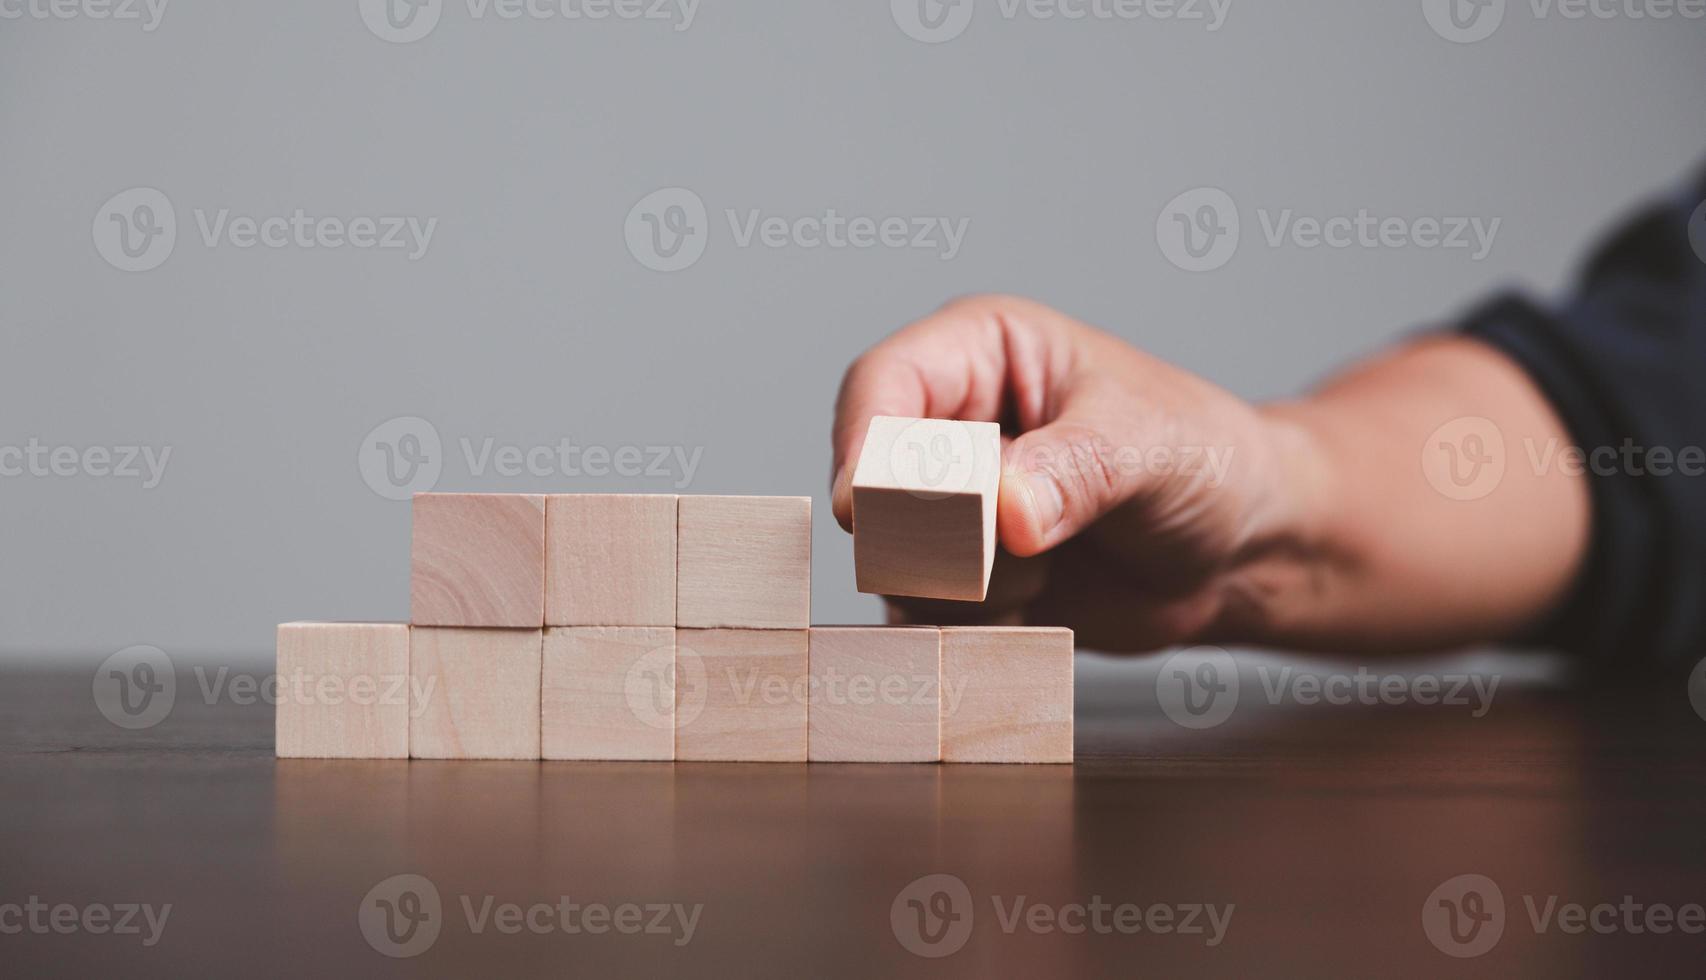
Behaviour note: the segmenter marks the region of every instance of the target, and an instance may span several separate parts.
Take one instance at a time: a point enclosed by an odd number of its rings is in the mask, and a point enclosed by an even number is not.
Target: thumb
[[[1144,489],[1146,478],[1141,466],[1127,465],[1136,454],[1133,441],[1114,438],[1118,423],[1071,411],[1049,424],[1019,436],[1004,448],[997,523],[1001,542],[1014,556],[1025,557],[1044,552],[1067,540]]]

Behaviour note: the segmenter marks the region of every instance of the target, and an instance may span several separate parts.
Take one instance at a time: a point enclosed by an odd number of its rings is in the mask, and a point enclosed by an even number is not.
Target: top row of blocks
[[[576,494],[553,495],[428,493],[413,497],[411,621],[420,626],[515,628],[566,626],[805,629],[810,623],[811,498],[805,497]]]

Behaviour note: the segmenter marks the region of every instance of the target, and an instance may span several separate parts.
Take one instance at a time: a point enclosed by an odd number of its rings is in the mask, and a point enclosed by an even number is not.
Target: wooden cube
[[[719,496],[681,496],[678,503],[677,626],[695,628],[766,629],[805,630],[810,624],[811,506],[810,497]]]
[[[545,501],[542,495],[500,494],[433,494],[416,494],[413,501],[411,596],[411,621],[417,626],[541,628],[544,620],[545,543]]]
[[[804,630],[711,630],[677,630],[675,758],[679,761],[805,762],[807,757],[808,723],[808,633]]]
[[[808,759],[813,762],[935,762],[941,758],[940,717],[941,632],[937,629],[924,627],[813,627],[809,632],[809,660],[810,678]]]
[[[546,497],[546,624],[553,626],[603,626],[674,627],[676,611],[677,498],[673,495],[605,494],[565,494]]]
[[[411,673],[419,704],[410,723],[410,756],[419,759],[540,759],[542,630],[416,627],[411,630]]]
[[[853,532],[857,590],[869,593],[981,602],[986,596],[996,549],[996,512],[1000,481],[1000,431],[995,423],[876,416],[871,421],[852,481]]]
[[[329,623],[298,622],[277,627],[277,662],[278,698],[275,716],[275,754],[280,758],[347,758],[392,759],[409,757],[409,627],[405,624]]]
[[[544,636],[541,735],[544,760],[672,760],[674,756],[675,694],[675,629],[666,627],[578,627],[547,629]]]
[[[1072,630],[1057,628],[1016,627],[966,627],[942,629],[942,762],[1065,763],[1073,760],[1073,705],[1074,650]]]

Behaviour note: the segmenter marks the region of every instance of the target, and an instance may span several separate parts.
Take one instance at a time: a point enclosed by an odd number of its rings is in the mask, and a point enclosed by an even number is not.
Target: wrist
[[[1318,406],[1300,401],[1260,405],[1256,497],[1249,511],[1249,533],[1227,576],[1222,613],[1212,629],[1215,641],[1297,646],[1319,641],[1339,576],[1334,571],[1354,561],[1354,549],[1348,539],[1347,510],[1340,499],[1342,468],[1335,442]]]

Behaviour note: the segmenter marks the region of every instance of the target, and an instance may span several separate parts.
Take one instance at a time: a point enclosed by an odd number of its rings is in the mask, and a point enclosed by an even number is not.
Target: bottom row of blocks
[[[600,627],[523,630],[413,627],[400,624],[292,623],[278,628],[278,757],[820,762],[1072,762],[1073,753],[1073,638],[1070,630],[1053,628],[814,627],[808,630],[742,630]]]

